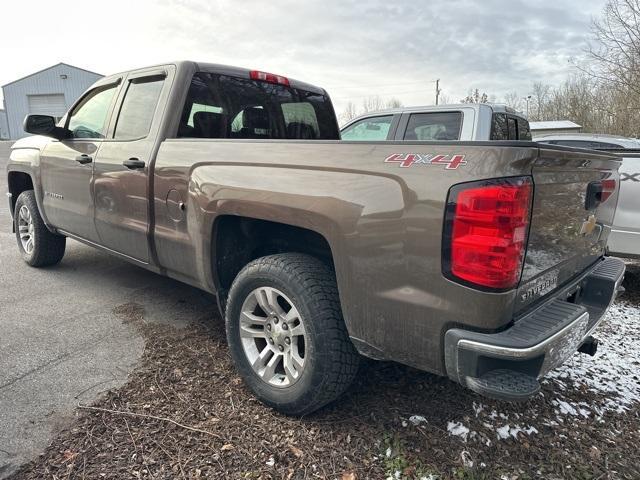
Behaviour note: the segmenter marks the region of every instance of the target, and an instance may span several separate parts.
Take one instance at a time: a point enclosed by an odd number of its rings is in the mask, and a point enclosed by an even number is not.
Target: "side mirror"
[[[59,140],[68,137],[66,130],[55,125],[55,118],[51,116],[45,115],[32,114],[26,116],[24,121],[23,128],[25,132],[38,135],[42,135],[54,138]]]

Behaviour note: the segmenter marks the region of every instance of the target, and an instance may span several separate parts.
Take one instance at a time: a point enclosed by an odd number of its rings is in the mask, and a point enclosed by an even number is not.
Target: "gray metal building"
[[[59,64],[47,68],[2,86],[8,131],[8,138],[17,139],[26,135],[22,128],[24,119],[27,114],[42,114],[51,115],[57,118],[62,117],[67,110],[84,91],[103,75],[63,63]]]
[[[9,136],[7,119],[5,110],[1,109],[0,110],[0,140],[5,140],[9,139]]]

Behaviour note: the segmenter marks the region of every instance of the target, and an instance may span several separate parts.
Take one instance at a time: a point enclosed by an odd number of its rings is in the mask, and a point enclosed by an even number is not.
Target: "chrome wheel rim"
[[[305,368],[305,352],[307,341],[303,320],[293,302],[282,291],[269,287],[261,287],[252,291],[245,300],[242,306],[240,316],[240,337],[244,353],[254,372],[265,382],[276,387],[289,387],[299,380]]]
[[[26,205],[22,205],[19,211],[18,218],[18,231],[21,244],[23,249],[28,255],[32,254],[35,246],[34,227],[33,218],[30,211]]]

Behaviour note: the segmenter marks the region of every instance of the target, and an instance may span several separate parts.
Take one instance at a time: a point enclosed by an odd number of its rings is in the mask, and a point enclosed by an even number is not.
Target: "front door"
[[[149,177],[154,148],[158,134],[160,119],[156,112],[165,84],[166,72],[162,71],[129,74],[122,90],[117,116],[113,123],[111,138],[103,143],[94,165],[94,181],[95,225],[102,245],[110,249],[145,263],[149,263],[149,244],[148,239],[149,217]]]
[[[98,237],[94,222],[94,204],[92,190],[93,164],[106,133],[110,111],[114,103],[118,85],[112,84],[97,87],[86,94],[72,109],[66,120],[66,127],[69,131],[70,138],[59,141],[50,141],[41,152],[40,161],[44,211],[49,223],[61,230],[93,242],[97,241]]]

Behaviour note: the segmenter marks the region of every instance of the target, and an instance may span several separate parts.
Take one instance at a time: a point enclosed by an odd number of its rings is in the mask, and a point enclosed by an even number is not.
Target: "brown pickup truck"
[[[625,264],[603,255],[617,203],[619,159],[607,153],[517,141],[470,142],[450,141],[341,141],[333,107],[325,90],[278,75],[213,64],[178,62],[108,76],[91,87],[56,125],[52,117],[29,115],[24,130],[36,135],[16,142],[8,164],[9,198],[19,250],[27,263],[39,268],[62,260],[68,236],[151,270],[214,293],[225,316],[230,352],[241,375],[259,399],[287,414],[303,415],[339,397],[357,373],[360,356],[399,362],[449,377],[483,395],[509,400],[527,399],[539,390],[539,378],[578,350],[593,354],[597,342],[590,336],[618,292]]]

